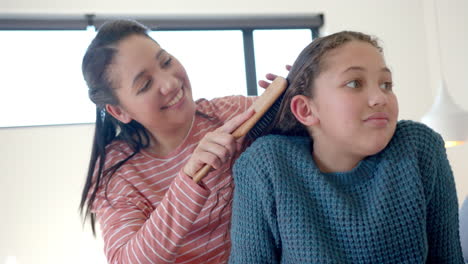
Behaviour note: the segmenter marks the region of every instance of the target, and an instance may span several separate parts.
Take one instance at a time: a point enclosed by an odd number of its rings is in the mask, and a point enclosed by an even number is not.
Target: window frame
[[[324,23],[324,15],[319,13],[315,14],[293,15],[224,15],[174,16],[105,16],[92,14],[88,14],[76,16],[72,15],[56,16],[52,15],[44,16],[36,16],[32,15],[20,16],[7,16],[0,17],[0,30],[5,31],[11,30],[15,31],[19,31],[23,30],[28,31],[34,30],[43,31],[52,30],[57,31],[64,30],[71,31],[75,30],[80,31],[89,30],[90,26],[96,29],[109,20],[124,19],[132,19],[138,21],[146,26],[153,31],[205,31],[238,30],[242,32],[247,93],[248,96],[257,96],[257,84],[254,39],[253,34],[255,30],[302,29],[309,29],[313,40],[320,36],[320,30]],[[0,126],[0,128],[27,127],[70,125],[84,124],[71,122],[60,124],[49,124],[10,126]]]
[[[220,16],[160,16],[156,17],[132,16],[97,16],[93,14],[87,14],[82,17],[55,17],[1,18],[0,21],[0,30],[84,30],[89,26],[99,27],[108,20],[121,19],[129,18],[139,21],[153,31],[168,31],[209,30],[241,30],[243,37],[244,55],[246,78],[247,95],[252,96],[257,95],[257,88],[256,69],[254,45],[253,33],[255,30],[270,29],[308,29],[311,31],[312,39],[319,37],[320,29],[324,23],[324,15],[319,13],[317,14],[289,15],[250,15],[238,16],[232,15]]]

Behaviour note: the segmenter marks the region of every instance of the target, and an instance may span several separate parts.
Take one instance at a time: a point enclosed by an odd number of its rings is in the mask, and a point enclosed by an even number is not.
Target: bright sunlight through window
[[[211,99],[217,97],[229,95],[247,95],[244,61],[242,32],[238,30],[225,30],[223,31],[155,31],[151,32],[151,36],[165,49],[179,60],[185,68],[191,81],[193,96],[195,100],[201,98]]]
[[[310,30],[306,29],[289,29],[287,30],[257,30],[253,31],[256,66],[256,74],[257,80],[265,79],[265,75],[268,73],[272,73],[286,77],[288,73],[284,65],[292,65],[299,54],[312,40],[312,35]],[[258,94],[262,94],[263,88],[258,87]]]
[[[93,123],[95,118],[95,107],[88,98],[87,88],[82,76],[81,69],[82,58],[95,32],[71,30],[26,31],[0,31],[0,59],[0,69],[2,73],[0,105],[0,127],[9,127],[85,123]],[[242,31],[238,30],[208,30],[206,31],[154,31],[150,34],[162,47],[179,59],[186,69],[192,84],[194,99],[203,98],[209,99],[228,95],[247,94]],[[287,72],[284,68],[286,64],[292,64],[299,53],[312,39],[311,30],[254,30],[254,39],[257,80],[264,79],[267,72],[286,76]],[[264,92],[260,87],[258,94]]]
[[[0,127],[25,126],[93,122],[95,114],[94,106],[87,97],[87,89],[81,73],[81,62],[86,48],[94,34],[86,31],[0,31],[0,59],[0,72],[2,72],[0,105]]]

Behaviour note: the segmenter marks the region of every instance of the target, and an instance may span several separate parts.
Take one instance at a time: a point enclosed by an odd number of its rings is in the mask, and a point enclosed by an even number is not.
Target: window
[[[185,68],[190,79],[192,87],[192,91],[194,99],[203,98],[210,99],[227,95],[241,94],[246,95],[246,82],[243,53],[242,38],[242,32],[238,30],[231,30],[217,31],[153,31],[150,35],[165,49],[179,60]]]
[[[285,76],[287,72],[284,68],[286,64],[292,64],[300,51],[316,36],[323,21],[321,14],[303,17],[183,19],[150,20],[136,19],[154,30],[149,34],[167,50],[179,59],[186,69],[192,84],[194,99],[203,98],[211,99],[217,97],[234,94],[253,95],[260,94],[263,90],[257,87],[257,80],[262,79],[269,72]],[[8,127],[63,124],[92,123],[95,117],[95,105],[88,100],[87,89],[81,73],[81,63],[83,55],[95,32],[84,30],[90,21],[83,20],[48,21],[42,20],[0,20],[0,49],[0,71],[2,72],[0,106],[0,127]],[[91,21],[97,28],[107,19]]]
[[[265,73],[274,73],[283,76],[287,76],[288,72],[285,68],[286,64],[292,65],[297,57],[304,47],[312,41],[312,35],[310,30],[306,29],[285,29],[280,30],[257,30],[253,31],[256,67],[256,80],[264,79]],[[263,89],[259,87],[257,93],[257,94],[261,94]]]
[[[87,96],[87,89],[81,73],[81,61],[86,48],[93,36],[86,31],[0,31],[0,59],[1,84],[0,109],[0,127],[80,123],[93,122],[95,117],[95,110],[94,106]]]

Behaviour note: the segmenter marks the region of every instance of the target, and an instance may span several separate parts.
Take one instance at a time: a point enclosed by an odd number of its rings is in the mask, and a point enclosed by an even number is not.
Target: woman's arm
[[[165,194],[155,208],[145,197],[155,193],[148,185],[147,192],[141,191],[141,186],[137,188],[126,180],[131,176],[118,177],[128,173],[139,173],[132,171],[120,171],[114,176],[107,189],[107,200],[104,189],[96,200],[96,212],[103,231],[107,257],[111,263],[170,263],[180,256],[180,248],[184,246],[186,251],[192,244],[195,249],[202,241],[192,241],[191,245],[182,245],[187,235],[193,232],[193,224],[204,207],[211,191],[202,183],[197,185],[188,175],[198,170],[205,162],[217,168],[229,162],[229,158],[235,156],[237,146],[236,140],[228,133],[241,124],[251,115],[252,111],[247,111],[233,118],[214,131],[206,134],[195,149],[193,153],[185,164],[180,161],[183,168],[169,186],[160,185],[162,189],[157,192]]]
[[[96,199],[97,208],[96,213],[102,230],[105,246],[105,252],[109,263],[172,263],[176,258],[183,239],[192,230],[192,226],[208,198],[210,191],[196,184],[187,176],[179,173],[156,208],[153,208],[145,198],[123,179],[116,177],[115,183],[109,186],[107,200],[103,193]]]

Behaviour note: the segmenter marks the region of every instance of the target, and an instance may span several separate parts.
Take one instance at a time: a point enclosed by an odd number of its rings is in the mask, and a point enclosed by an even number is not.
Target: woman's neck
[[[195,118],[195,114],[190,122],[188,122],[182,126],[175,129],[162,132],[155,133],[151,133],[151,143],[147,150],[159,156],[163,157],[168,155],[180,146],[186,139],[189,135],[193,125]]]

